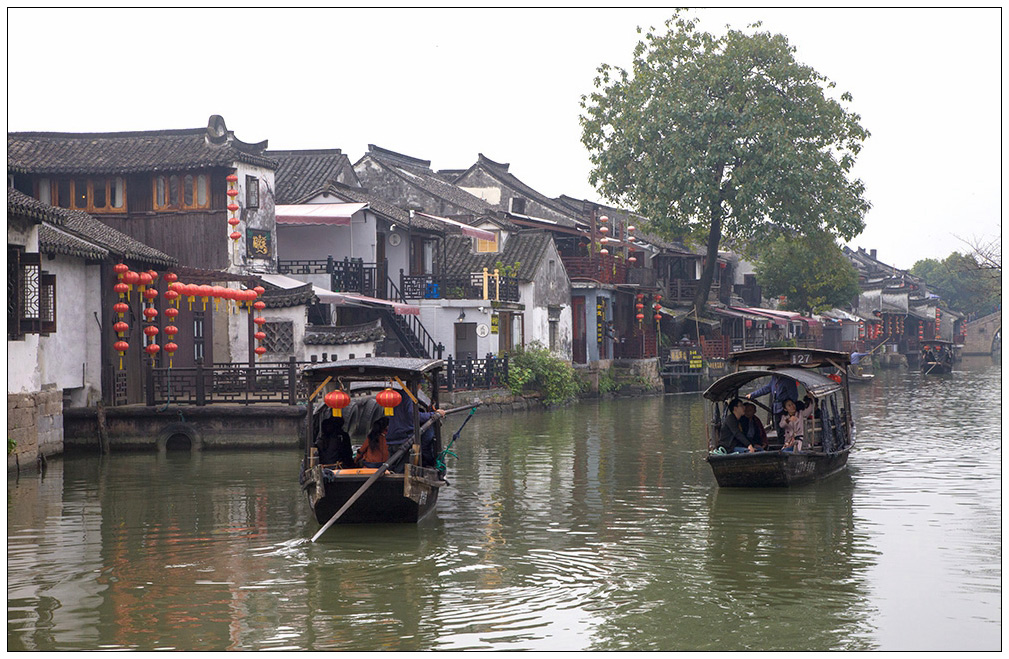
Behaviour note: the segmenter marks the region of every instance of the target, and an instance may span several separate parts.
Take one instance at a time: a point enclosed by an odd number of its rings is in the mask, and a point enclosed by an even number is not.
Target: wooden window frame
[[[251,175],[246,175],[246,208],[259,208],[259,193],[260,183],[258,177]]]
[[[493,231],[495,238],[493,241],[485,240],[479,238],[475,238],[474,249],[476,253],[500,253],[500,231]],[[487,248],[493,246],[492,250]]]
[[[63,177],[43,177],[49,183],[50,189],[49,194],[50,198],[49,202],[52,206],[98,214],[128,213],[126,179],[121,176],[97,177],[81,177],[65,176]],[[123,206],[118,208],[111,205],[113,187],[112,183],[117,180],[122,183],[122,194]],[[96,184],[104,185],[106,205],[99,207],[94,205],[94,191]],[[63,180],[69,183],[69,200],[66,200],[66,205],[60,205],[60,184]],[[85,194],[86,202],[82,207],[76,203],[78,182],[83,182],[86,187]],[[39,180],[34,183],[35,198],[42,200]]]
[[[193,172],[170,172],[152,175],[151,180],[152,209],[161,212],[170,212],[200,210],[209,210],[211,206],[211,176],[204,172]],[[165,182],[166,204],[162,205],[158,203],[158,183],[162,178]],[[187,205],[186,200],[185,180],[187,176],[192,176],[192,188],[190,192],[192,196],[192,203]],[[178,204],[171,204],[171,177],[177,177],[177,187],[176,192]],[[201,177],[206,181],[205,201],[202,205],[199,201],[199,182]]]
[[[8,340],[20,340],[27,334],[39,334],[45,336],[57,332],[57,323],[56,276],[41,269],[41,258],[39,253],[31,253],[24,251],[23,247],[8,245]]]

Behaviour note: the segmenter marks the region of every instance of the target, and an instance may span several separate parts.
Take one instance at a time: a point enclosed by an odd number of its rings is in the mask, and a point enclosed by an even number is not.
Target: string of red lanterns
[[[232,230],[229,236],[233,242],[233,251],[237,252],[237,242],[241,237],[241,233],[237,231],[237,227],[240,222],[239,218],[235,214],[239,209],[236,198],[238,194],[236,186],[239,177],[233,173],[226,177],[228,184],[227,194],[229,198],[227,209],[231,215],[227,221]]]

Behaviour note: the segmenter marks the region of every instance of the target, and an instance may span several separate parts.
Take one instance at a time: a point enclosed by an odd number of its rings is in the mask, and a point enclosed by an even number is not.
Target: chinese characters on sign
[[[250,258],[272,258],[272,253],[271,236],[269,231],[251,229],[247,229],[247,253]]]

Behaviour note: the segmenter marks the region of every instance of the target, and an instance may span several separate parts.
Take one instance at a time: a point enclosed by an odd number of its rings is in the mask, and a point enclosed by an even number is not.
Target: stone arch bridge
[[[1001,310],[986,316],[970,321],[967,325],[967,335],[961,354],[967,355],[989,355],[1001,350]]]

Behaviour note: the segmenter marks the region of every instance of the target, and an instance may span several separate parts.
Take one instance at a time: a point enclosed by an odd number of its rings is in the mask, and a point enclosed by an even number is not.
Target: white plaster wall
[[[502,190],[498,187],[466,187],[460,186],[461,189],[488,202],[489,204],[496,205],[500,203]]]
[[[35,392],[41,390],[41,378],[37,367],[39,360],[39,336],[35,334],[27,334],[21,341],[7,341],[8,393]],[[21,227],[13,225],[8,221],[7,233],[9,245],[23,245],[27,252],[38,252],[38,226],[33,224]],[[59,281],[56,288],[59,290]]]
[[[100,347],[100,330],[92,312],[100,308],[98,266],[86,266],[82,259],[59,256],[50,262],[45,256],[42,261],[43,270],[56,275],[57,305],[57,331],[49,336],[40,337],[38,361],[41,385],[52,384],[61,389],[88,387],[100,392],[100,359],[96,350],[92,352],[89,365],[89,346]]]
[[[228,244],[228,253],[232,270],[241,272],[256,271],[274,271],[279,250],[275,212],[275,173],[272,169],[241,163],[234,163],[238,180],[236,184],[239,194],[235,199],[240,208],[237,215],[242,221],[236,229],[244,235],[235,245],[229,237],[231,227],[225,224],[226,231],[222,231],[222,237]],[[245,234],[248,228],[270,231],[273,254],[272,259],[247,258]],[[259,208],[246,208],[246,176],[255,176],[259,181]]]
[[[455,326],[460,313],[464,311],[466,316],[464,322],[484,324],[491,330],[491,309],[490,305],[483,306],[469,300],[420,300],[418,303],[421,309],[420,320],[435,341],[440,342],[446,347],[442,357],[455,356]],[[477,336],[477,354],[482,357],[488,353],[497,354],[499,347],[499,335],[488,332],[486,337]]]
[[[357,358],[371,357],[376,355],[378,342],[365,342],[361,343],[340,345],[305,345],[304,360],[309,361],[314,354],[321,362],[322,354],[326,352],[329,361]]]
[[[350,237],[351,226],[302,226],[280,225],[277,230],[278,238],[278,254],[282,260],[294,260],[325,259],[331,256],[337,261],[352,257]]]

